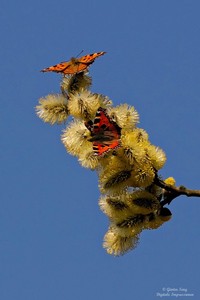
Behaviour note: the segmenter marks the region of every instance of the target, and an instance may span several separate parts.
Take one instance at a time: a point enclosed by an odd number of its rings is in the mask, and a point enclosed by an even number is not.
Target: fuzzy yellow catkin
[[[127,201],[127,205],[128,203],[132,210],[135,214],[142,214],[144,215],[152,213],[158,211],[160,208],[160,203],[159,201],[154,195],[147,191],[143,190],[137,190],[139,191],[134,191],[130,193],[129,192],[129,197]]]
[[[163,225],[163,224],[171,219],[171,211],[167,208],[163,208],[158,212],[156,212],[145,215],[140,214],[130,217],[119,223],[115,223],[111,222],[110,226],[107,232],[104,237],[104,241],[103,246],[106,250],[108,254],[117,256],[122,255],[129,251],[133,249],[138,245],[140,232],[145,229],[156,229]]]
[[[151,144],[148,140],[148,136],[145,131],[144,131],[140,129],[136,129],[135,131],[129,132],[123,131],[123,134],[121,138],[121,142],[122,146],[126,149],[125,155],[129,158],[130,163],[134,164],[136,160],[138,162],[139,162],[143,160],[144,156],[150,162],[152,167],[157,170],[161,169],[164,165],[166,161],[166,156],[163,150]]]
[[[150,160],[146,156],[144,151],[144,156],[141,156],[141,159],[134,160],[135,164],[131,165],[125,156],[112,156],[110,160],[106,166],[99,172],[99,183],[100,189],[102,193],[107,193],[109,192],[116,193],[123,189],[127,187],[146,187],[153,183],[155,175],[155,171],[152,165]]]
[[[113,230],[116,234],[121,236],[124,237],[134,237],[142,232],[144,225],[146,219],[144,215],[140,214],[136,214],[138,215],[134,215],[118,223],[115,223],[111,222],[111,227],[112,225]]]
[[[90,133],[82,121],[77,120],[73,121],[72,121],[64,131],[61,137],[61,139],[67,151],[71,154],[75,156],[80,156],[83,151],[87,150],[92,151],[92,143],[87,140],[90,135]]]
[[[121,141],[121,143],[124,148],[129,148],[133,149],[136,147],[138,147],[138,144],[141,143],[148,142],[148,135],[145,130],[138,128],[136,128],[132,130],[122,130]],[[142,143],[141,145],[143,145]]]
[[[125,237],[121,236],[114,231],[112,227],[110,227],[104,237],[103,247],[106,249],[107,253],[113,255],[117,256],[122,255],[128,251],[129,251],[135,248],[137,245],[139,241],[139,237],[140,236],[136,235],[133,237]]]
[[[81,91],[70,94],[68,101],[68,106],[70,113],[73,117],[79,118],[85,120],[89,120],[94,119],[94,118],[99,107],[107,108],[108,107],[112,104],[112,101],[107,97],[100,94],[94,94],[87,90],[81,89],[79,90]]]
[[[110,108],[109,110],[109,114],[112,119],[118,124],[118,126],[124,129],[128,129],[130,130],[136,127],[136,125],[139,121],[139,115],[138,113],[133,106],[129,106],[126,104],[122,104],[115,107]]]
[[[77,74],[75,74],[72,76],[63,76],[61,84],[61,90],[66,94],[77,92],[82,89],[86,90],[90,87],[92,83],[92,79],[88,74],[87,72],[81,72]]]
[[[111,155],[110,160],[106,166],[99,171],[99,186],[102,193],[111,192],[116,193],[114,192],[118,192],[121,190],[125,187],[129,186],[130,184],[129,180],[131,176],[131,169],[130,167],[124,159],[123,161],[123,157],[116,156],[112,156]]]
[[[131,192],[125,191],[122,194],[113,196],[114,195],[109,195],[101,196],[99,200],[99,205],[102,211],[108,216],[110,220],[116,223],[120,222],[137,214],[143,214],[143,215],[155,212],[160,208],[160,203],[155,196],[150,193],[146,191],[138,190],[140,191],[135,191]]]
[[[160,148],[153,145],[148,145],[147,149],[147,153],[152,163],[152,165],[157,171],[161,169],[164,165],[166,161],[166,156],[163,150]]]
[[[64,123],[67,119],[69,114],[68,103],[67,99],[61,94],[50,94],[45,97],[39,99],[39,105],[36,106],[36,112],[40,119],[41,118],[44,122],[48,122],[52,125],[56,123],[59,124]]]
[[[90,145],[90,147],[88,146],[83,152],[83,150],[79,152],[78,157],[79,162],[83,167],[88,168],[92,170],[96,169],[99,165],[99,161],[98,157],[94,154],[93,148],[92,150]]]
[[[171,219],[172,215],[171,211],[167,208],[163,207],[159,212],[154,214],[154,217],[150,219],[148,223],[146,223],[146,229],[156,229],[163,225],[164,223],[169,221]]]
[[[101,210],[108,216],[110,220],[117,223],[118,222],[120,222],[129,217],[133,215],[133,212],[128,204],[129,194],[126,192],[123,193],[115,196],[109,195],[101,196],[99,200],[99,205]]]

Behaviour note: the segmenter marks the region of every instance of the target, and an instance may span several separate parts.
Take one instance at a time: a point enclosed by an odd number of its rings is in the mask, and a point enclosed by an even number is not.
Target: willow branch
[[[174,199],[179,196],[184,195],[188,197],[200,197],[200,190],[193,190],[189,189],[182,185],[178,187],[166,184],[165,182],[158,177],[156,176],[154,183],[158,186],[162,188],[163,188],[163,200],[161,201],[161,205],[163,206],[167,204],[169,205],[172,201]]]

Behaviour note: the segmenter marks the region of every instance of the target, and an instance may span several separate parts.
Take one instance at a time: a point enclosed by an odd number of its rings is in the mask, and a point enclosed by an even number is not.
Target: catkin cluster
[[[103,246],[109,254],[117,255],[121,255],[137,246],[141,231],[145,229],[156,229],[171,218],[171,212],[166,208],[161,206],[160,202],[162,198],[163,190],[154,184],[154,180],[157,173],[164,165],[166,160],[166,156],[162,149],[151,144],[146,131],[138,127],[139,116],[134,107],[124,104],[114,107],[111,100],[108,97],[101,94],[91,93],[90,88],[92,81],[86,71],[70,76],[63,76],[61,83],[61,94],[51,94],[39,100],[39,105],[36,106],[37,115],[45,122],[52,124],[50,125],[65,123],[70,115],[73,118],[67,122],[67,126],[62,135],[61,139],[68,153],[76,157],[81,165],[86,168],[97,171],[99,180],[99,187],[101,195],[99,202],[100,209],[107,215],[110,224],[107,232],[104,237],[104,241]],[[97,112],[101,109],[101,113]]]

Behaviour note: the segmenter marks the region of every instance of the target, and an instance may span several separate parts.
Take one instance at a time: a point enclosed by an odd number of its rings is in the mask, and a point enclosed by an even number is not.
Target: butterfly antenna
[[[84,51],[85,50],[81,50],[80,52],[76,57],[76,58],[80,56]]]

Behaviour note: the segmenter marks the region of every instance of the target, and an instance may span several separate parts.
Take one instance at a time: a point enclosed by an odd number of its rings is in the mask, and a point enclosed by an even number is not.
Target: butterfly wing
[[[112,143],[104,142],[93,142],[93,148],[94,154],[100,156],[106,153],[111,150],[113,150],[119,146],[119,142],[117,141],[113,141]]]
[[[61,73],[69,75],[74,75],[72,74],[81,73],[79,72],[86,70],[88,66],[86,64],[78,63],[80,62],[76,59],[72,58],[72,60],[68,62],[63,62],[53,66],[46,68],[40,71],[43,72],[54,72]]]
[[[64,73],[65,71],[66,70],[71,68],[71,61],[67,61],[69,62],[62,62],[53,66],[51,66],[47,68],[41,70],[41,72],[51,72]]]
[[[121,128],[113,121],[111,121],[109,117],[106,113],[106,110],[100,107],[97,112],[93,124],[92,129],[89,129],[91,132],[92,137],[91,137],[90,141],[93,142],[93,149],[95,154],[100,156],[100,155],[104,154],[110,150],[114,149],[120,145]]]
[[[43,72],[54,72],[61,73],[69,75],[72,75],[83,71],[86,70],[89,65],[93,63],[96,58],[100,56],[105,54],[107,52],[100,52],[96,53],[90,54],[84,56],[80,58],[72,58],[70,61],[66,62],[62,62],[53,66],[51,66],[40,71]]]
[[[91,54],[90,54],[83,56],[77,60],[80,62],[80,63],[89,65],[93,63],[95,59],[105,54],[107,52],[105,52],[101,51],[103,52],[99,52]]]

